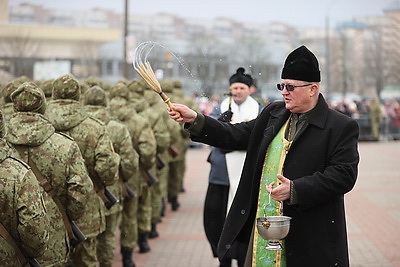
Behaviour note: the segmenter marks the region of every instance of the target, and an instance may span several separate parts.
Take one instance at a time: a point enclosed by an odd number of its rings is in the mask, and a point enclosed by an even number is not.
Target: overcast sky
[[[249,0],[245,1],[229,0],[202,0],[198,1],[190,0],[128,0],[129,6],[129,12],[132,14],[155,14],[161,12],[168,12],[186,18],[214,18],[220,16],[232,18],[244,22],[259,22],[282,21],[294,26],[323,26],[328,16],[332,25],[344,21],[348,21],[357,16],[372,15],[383,15],[383,9],[387,7],[392,3],[400,0]],[[29,3],[41,5],[46,8],[79,9],[90,9],[96,7],[100,7],[112,9],[118,12],[122,12],[125,0],[9,0],[9,5],[13,6],[22,3]]]

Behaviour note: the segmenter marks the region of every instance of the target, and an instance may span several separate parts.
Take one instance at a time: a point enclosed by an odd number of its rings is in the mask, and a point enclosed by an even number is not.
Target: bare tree
[[[92,76],[99,76],[99,67],[97,63],[98,55],[98,44],[88,39],[89,40],[83,40],[77,45],[75,49],[75,53],[78,57],[78,59],[75,63],[72,70],[73,74],[80,78]]]
[[[365,44],[367,53],[365,53],[365,58],[364,71],[367,83],[367,84],[375,89],[377,96],[379,96],[384,88],[385,82],[389,75],[386,67],[385,69],[385,63],[386,59],[384,58],[385,52],[382,39],[382,31],[380,27],[371,27],[371,39]]]
[[[15,77],[25,75],[32,78],[33,61],[33,57],[39,53],[40,44],[32,39],[30,32],[26,29],[18,28],[14,35],[8,38],[5,38],[0,41],[3,50],[10,63],[10,67],[9,72]]]
[[[223,81],[226,80],[226,76],[228,72],[226,58],[227,58],[222,51],[221,46],[214,37],[206,33],[201,34],[197,34],[191,38],[191,41],[184,58],[188,60],[188,67],[189,67],[194,79],[200,84],[199,88],[205,96],[209,97],[215,93],[221,91],[221,89],[217,87],[222,87]]]

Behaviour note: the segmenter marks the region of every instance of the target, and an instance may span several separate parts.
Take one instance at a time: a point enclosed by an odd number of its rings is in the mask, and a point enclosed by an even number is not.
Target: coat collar
[[[326,122],[328,110],[329,110],[328,106],[322,94],[319,94],[317,105],[310,111],[308,123],[316,126],[320,128],[324,128]],[[274,118],[271,122],[271,124],[275,124],[273,123],[277,121],[276,119],[283,118],[283,122],[282,119],[278,120],[281,123],[278,125],[282,126],[284,122],[288,119],[290,115],[290,111],[289,111],[285,108],[283,109],[274,109],[270,111],[270,115]]]
[[[312,124],[322,129],[324,128],[326,123],[328,111],[329,109],[327,104],[322,94],[319,94],[317,105],[311,110],[309,120],[309,124]]]

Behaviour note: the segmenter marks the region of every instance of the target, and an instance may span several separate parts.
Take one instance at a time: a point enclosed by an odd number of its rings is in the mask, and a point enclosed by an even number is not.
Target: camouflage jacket
[[[148,105],[138,105],[142,107],[139,110],[137,104],[135,104],[135,108],[139,115],[143,116],[149,122],[154,134],[156,140],[157,146],[157,153],[162,153],[167,149],[170,144],[170,134],[167,128],[166,122],[163,118],[163,116],[158,110],[154,109],[146,103]],[[140,101],[141,103],[145,103],[145,101]],[[164,109],[164,113],[167,114],[167,113]]]
[[[8,122],[12,114],[14,114],[14,112],[13,103],[7,103],[1,108],[2,110],[3,116],[5,120],[6,121]]]
[[[130,134],[126,126],[122,123],[112,119],[107,109],[102,106],[86,105],[85,108],[90,116],[97,118],[106,124],[107,130],[113,145],[115,152],[120,156],[119,177],[122,183],[127,182],[132,189],[137,188],[138,184],[138,174],[137,176],[139,161],[139,156],[133,146]],[[122,193],[123,189],[121,183],[116,183],[115,185],[108,187],[117,197],[117,194],[121,203],[122,203]],[[112,214],[116,209],[116,207],[111,209],[108,214]],[[122,205],[117,206],[122,210]]]
[[[23,155],[19,155],[24,162],[32,161],[43,176],[49,183],[52,189],[48,193],[59,199],[70,220],[78,220],[83,214],[87,201],[86,195],[93,190],[93,185],[86,170],[83,159],[78,146],[71,138],[63,134],[55,133],[55,129],[47,119],[41,114],[29,112],[17,112],[11,116],[8,127],[7,141],[14,145],[16,148],[21,147],[26,149]],[[50,235],[49,247],[42,258],[38,259],[41,264],[48,265],[67,261],[66,257],[70,251],[63,219],[58,207],[52,200],[50,196],[46,196],[52,211],[49,210],[49,215],[52,221],[51,230],[53,227],[54,235]]]
[[[47,216],[41,189],[33,173],[27,164],[11,156],[10,148],[6,143],[4,139],[0,139],[0,196],[0,221],[17,244],[29,257],[33,258],[42,256],[48,244],[50,223],[48,216]],[[17,258],[13,249],[1,236],[0,238],[0,266],[23,266]]]
[[[148,121],[143,117],[136,113],[135,109],[132,105],[128,104],[126,100],[118,97],[111,100],[110,105],[110,110],[112,115],[119,120],[124,123],[127,127],[131,136],[132,142],[135,149],[139,155],[139,163],[142,168],[149,169],[153,167],[155,163],[156,147],[156,142],[154,134]]]
[[[80,102],[74,100],[62,99],[51,101],[48,105],[45,114],[57,131],[63,132],[69,135],[77,142],[85,162],[90,178],[92,179],[95,190],[88,194],[89,200],[85,213],[77,222],[78,225],[87,237],[95,237],[105,229],[105,207],[103,202],[96,193],[98,191],[103,191],[105,186],[113,185],[118,179],[117,173],[119,165],[119,156],[115,153],[110,139],[106,131],[106,127],[103,123],[96,119],[89,117]]]
[[[154,169],[155,167],[156,154],[157,146],[155,137],[150,125],[147,120],[143,117],[137,114],[133,106],[127,102],[125,98],[115,97],[110,102],[110,110],[113,116],[119,120],[125,125],[126,125],[130,134],[134,148],[138,152],[139,156],[139,168],[141,171]],[[142,172],[138,175],[141,177],[140,183],[145,186],[146,179]]]

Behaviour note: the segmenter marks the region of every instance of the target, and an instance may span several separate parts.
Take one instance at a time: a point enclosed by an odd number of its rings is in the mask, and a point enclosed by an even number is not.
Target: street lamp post
[[[127,55],[127,45],[128,27],[128,0],[124,0],[124,21],[123,40],[123,57],[122,61],[123,75],[124,78],[128,78],[128,74]]]

